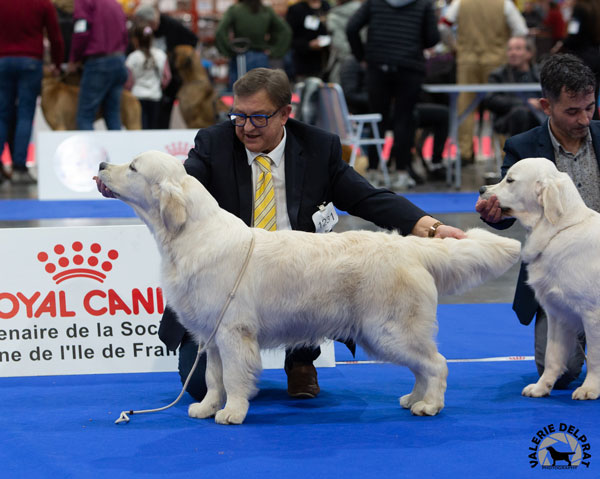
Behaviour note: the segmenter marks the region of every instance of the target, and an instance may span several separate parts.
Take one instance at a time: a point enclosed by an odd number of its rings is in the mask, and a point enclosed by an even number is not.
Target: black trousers
[[[394,130],[394,143],[391,154],[391,158],[395,158],[397,170],[408,170],[412,159],[411,151],[414,144],[415,126],[414,111],[424,78],[424,73],[412,70],[399,68],[385,71],[381,65],[368,65],[368,87],[369,101],[371,112],[381,113],[383,130]]]

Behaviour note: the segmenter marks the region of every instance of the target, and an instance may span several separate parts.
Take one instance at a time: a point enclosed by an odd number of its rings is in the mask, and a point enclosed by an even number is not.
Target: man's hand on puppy
[[[112,191],[96,176],[92,177],[96,182],[98,191],[105,197],[110,198],[116,198],[116,197]]]
[[[479,198],[475,206],[475,209],[480,215],[483,220],[489,223],[495,223],[499,222],[502,218],[502,213],[499,202],[496,196],[492,195],[488,200]]]

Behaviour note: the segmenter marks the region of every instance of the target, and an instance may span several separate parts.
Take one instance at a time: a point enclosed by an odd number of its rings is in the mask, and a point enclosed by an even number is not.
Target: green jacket
[[[270,57],[279,58],[286,53],[290,46],[292,33],[290,28],[286,22],[274,12],[273,8],[262,5],[257,13],[252,13],[245,3],[237,3],[228,8],[218,26],[216,32],[215,43],[220,53],[229,57],[234,57],[236,53],[231,46],[231,38],[247,38],[250,42],[250,49],[263,52],[268,51]]]

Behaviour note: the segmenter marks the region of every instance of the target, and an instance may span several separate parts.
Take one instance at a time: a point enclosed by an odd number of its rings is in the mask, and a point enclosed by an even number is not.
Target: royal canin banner
[[[2,275],[0,279],[0,376],[22,376],[175,371],[177,367],[177,354],[167,350],[158,337],[158,326],[167,301],[160,286],[159,270],[160,258],[153,238],[145,226],[141,225],[0,229]],[[283,368],[284,351],[280,350],[262,352],[263,368]],[[333,345],[330,341],[322,346],[322,353],[316,366],[336,366]],[[224,302],[229,292],[223,291]]]

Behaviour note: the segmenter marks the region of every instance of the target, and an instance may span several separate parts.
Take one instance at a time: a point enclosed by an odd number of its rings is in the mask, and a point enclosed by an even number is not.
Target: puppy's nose
[[[484,194],[487,188],[485,185],[479,188],[479,192],[480,194]]]
[[[101,162],[99,165],[99,169],[100,171],[106,169],[108,167],[108,163],[106,162]]]

